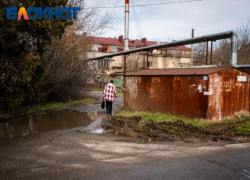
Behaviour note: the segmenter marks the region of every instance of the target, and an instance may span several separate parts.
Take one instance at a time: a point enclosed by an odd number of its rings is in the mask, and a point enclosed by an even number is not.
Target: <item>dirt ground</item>
[[[238,133],[235,129],[236,127],[244,124],[250,121],[250,120],[237,121],[230,123],[220,123],[211,125],[207,127],[197,127],[190,124],[185,124],[181,119],[176,122],[166,122],[156,123],[152,120],[146,121],[148,122],[143,121],[141,117],[133,116],[135,117],[112,117],[104,121],[104,126],[111,127],[109,128],[115,127],[126,128],[132,131],[140,134],[137,138],[145,139],[149,141],[158,142],[179,141],[192,143],[205,142],[212,142],[235,143],[245,143],[250,142],[250,138],[248,134]]]

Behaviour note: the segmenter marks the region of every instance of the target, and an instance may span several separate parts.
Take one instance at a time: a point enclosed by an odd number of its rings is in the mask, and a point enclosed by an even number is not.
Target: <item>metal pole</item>
[[[237,64],[237,36],[235,32],[231,38],[231,66],[235,66],[239,67]]]
[[[206,53],[206,65],[208,65],[208,40],[207,40]]]
[[[193,43],[191,46],[191,66],[193,66]],[[194,38],[194,29],[192,29],[192,33],[191,34],[192,38]]]
[[[143,71],[145,68],[145,52],[143,52]]]
[[[127,51],[129,50],[129,0],[125,0],[125,30],[124,45],[124,50]]]
[[[127,56],[125,53],[124,58],[124,68],[123,81],[123,87],[122,87],[124,92],[126,91],[126,77],[125,79],[126,71],[126,60]],[[123,103],[124,106],[125,102],[126,98],[125,99],[126,94],[125,92],[123,98],[124,105]]]
[[[110,81],[110,70],[109,61],[110,59],[108,57],[108,84]]]
[[[124,75],[126,75],[126,56],[128,55],[124,55]],[[125,77],[124,76],[124,78],[125,78]]]
[[[210,61],[210,65],[212,65],[212,61],[213,51],[213,41],[211,41],[211,48]]]
[[[146,65],[148,70],[148,50],[147,52],[147,64]]]

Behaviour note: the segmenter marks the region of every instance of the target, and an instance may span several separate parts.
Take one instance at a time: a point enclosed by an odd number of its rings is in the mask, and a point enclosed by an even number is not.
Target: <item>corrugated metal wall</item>
[[[162,75],[156,76],[129,76],[125,77],[126,85],[126,89],[124,93],[124,109],[130,110],[157,112],[168,114],[168,113],[179,116],[183,116],[191,118],[207,118],[211,120],[221,120],[233,116],[238,113],[244,112],[249,113],[249,75],[235,69],[227,70],[212,74],[208,76],[192,76],[188,75],[184,76],[166,76]],[[245,76],[246,81],[243,80]]]
[[[212,94],[209,96],[208,109],[208,119],[214,120],[214,121],[232,117],[238,114],[249,113],[249,75],[238,70],[234,69],[228,69],[230,70],[223,71],[209,75],[209,92]]]
[[[148,111],[155,112],[168,113],[180,116],[184,116],[192,118],[206,118],[207,112],[208,96],[203,96],[203,91],[207,91],[208,84],[208,80],[203,80],[203,76],[131,76],[126,78],[126,90],[124,94],[124,108],[133,110],[142,111]]]

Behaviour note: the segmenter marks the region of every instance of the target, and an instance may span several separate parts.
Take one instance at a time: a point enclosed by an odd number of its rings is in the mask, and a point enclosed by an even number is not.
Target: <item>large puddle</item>
[[[0,125],[0,139],[5,138],[10,138],[30,135],[40,133],[46,132],[54,130],[60,130],[71,129],[76,127],[80,127],[84,126],[85,127],[92,123],[93,121],[100,120],[106,116],[106,112],[81,112],[69,110],[62,110],[58,111],[54,111],[41,115],[34,115],[29,117],[25,117],[12,120],[5,122],[1,122]]]
[[[102,119],[107,116],[105,111],[95,112],[85,112],[81,109],[76,109],[72,110],[66,109],[68,110],[62,110],[54,111],[44,114],[40,115],[36,115],[15,119],[8,121],[4,122],[0,122],[0,139],[12,138],[17,137],[26,136],[56,130],[63,130],[70,129],[78,127],[82,127],[81,131],[85,133],[97,134],[110,133],[114,135],[127,135],[136,138],[142,138],[149,139],[149,137],[143,135],[137,132],[135,132],[126,127],[125,128],[115,127],[102,127]]]

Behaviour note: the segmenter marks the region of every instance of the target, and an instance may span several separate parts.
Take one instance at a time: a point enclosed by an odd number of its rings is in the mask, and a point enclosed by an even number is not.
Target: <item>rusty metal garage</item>
[[[179,116],[183,116],[191,118],[202,118],[217,121],[235,116],[235,115],[245,113],[249,114],[249,74],[243,72],[232,67],[200,67],[198,68],[187,68],[144,70],[132,73],[128,73],[125,77],[124,108],[128,110],[158,112],[167,114],[167,113]]]

